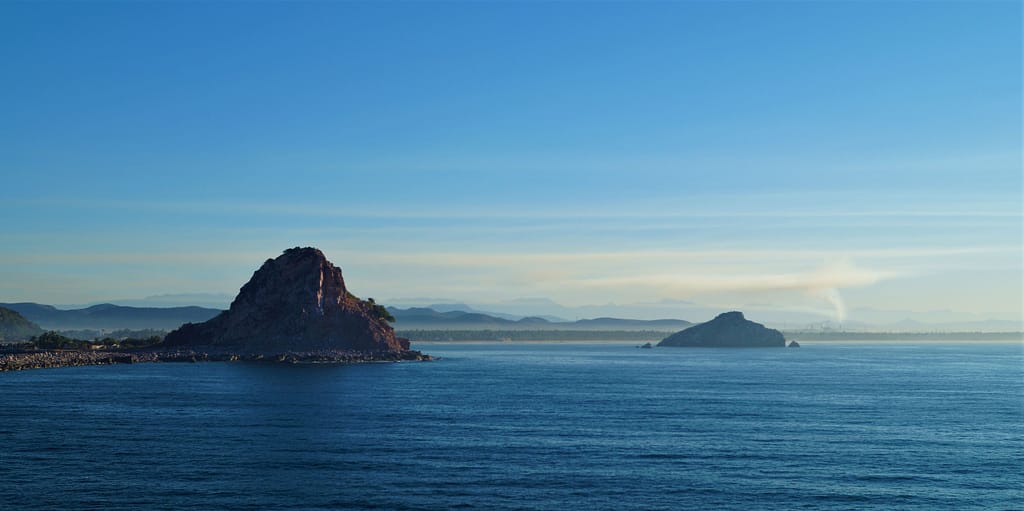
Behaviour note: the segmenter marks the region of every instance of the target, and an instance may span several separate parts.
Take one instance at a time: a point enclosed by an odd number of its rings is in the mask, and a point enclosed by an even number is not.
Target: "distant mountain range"
[[[131,307],[108,304],[101,304],[80,309],[62,310],[50,305],[26,302],[22,303],[0,303],[0,307],[4,307],[18,312],[21,316],[47,330],[94,329],[98,330],[141,329],[172,330],[188,322],[200,322],[205,321],[219,314],[221,310],[194,306],[162,308],[150,307]]]
[[[396,321],[393,326],[398,330],[563,330],[586,331],[651,331],[676,332],[699,322],[676,319],[661,319],[645,320],[604,317],[571,321],[555,316],[522,316],[513,314],[479,310],[469,305],[458,303],[439,303],[424,307],[388,307]],[[51,305],[25,302],[21,303],[0,303],[0,307],[11,309],[45,330],[101,330],[108,331],[126,329],[136,330],[149,329],[170,331],[188,322],[198,323],[208,320],[220,313],[222,309],[193,306],[171,307],[139,307],[115,305],[107,303],[82,308],[60,309]],[[840,324],[833,321],[799,322],[761,321],[771,327],[790,332],[1016,332],[1024,330],[1020,322],[1004,320],[989,320],[973,321],[951,317],[950,321],[925,322],[907,319],[900,321],[859,322],[851,321]]]
[[[195,306],[167,308],[122,306],[110,304],[100,304],[78,309],[59,309],[51,305],[25,302],[21,303],[0,303],[0,307],[7,307],[46,330],[67,330],[90,329],[100,330],[141,329],[173,330],[188,322],[197,323],[206,321],[219,314],[222,310]],[[640,330],[673,332],[691,326],[690,322],[676,319],[642,320],[602,318],[573,321],[554,321],[541,317],[517,317],[510,315],[500,317],[484,313],[461,310],[438,311],[432,308],[421,307],[408,309],[387,308],[396,319],[394,327],[400,330],[609,330],[633,331]],[[451,303],[452,308],[459,306]]]
[[[518,314],[497,312],[489,310],[481,310],[463,303],[436,303],[420,307],[418,308],[425,308],[432,309],[439,312],[462,312],[477,313],[504,319],[516,321],[528,317],[541,318],[551,322],[567,322],[568,320],[562,317],[545,314]],[[417,306],[410,306],[409,308],[417,308]]]
[[[691,322],[676,319],[642,320],[611,318],[601,318],[572,321],[552,321],[543,317],[530,316],[517,319],[461,310],[450,310],[443,312],[428,307],[416,307],[405,309],[392,307],[388,309],[396,319],[394,325],[397,330],[433,330],[437,329],[460,330],[502,329],[507,330],[612,330],[633,331],[640,330],[674,332],[692,326]]]
[[[586,322],[582,318],[599,318],[604,317],[653,319],[658,317],[685,318],[694,324],[709,320],[725,310],[734,309],[743,311],[748,318],[782,331],[820,332],[837,331],[861,332],[1024,332],[1024,322],[1011,316],[993,318],[976,314],[944,310],[926,311],[856,308],[849,311],[849,318],[841,323],[836,321],[831,311],[814,312],[786,309],[770,304],[735,304],[725,308],[678,300],[666,300],[644,303],[625,303],[568,307],[544,298],[522,299],[491,303],[464,304],[454,300],[439,298],[392,298],[385,302],[397,308],[428,308],[440,311],[462,311],[479,313],[515,321],[524,317],[541,317],[555,323],[569,323],[568,317]]]

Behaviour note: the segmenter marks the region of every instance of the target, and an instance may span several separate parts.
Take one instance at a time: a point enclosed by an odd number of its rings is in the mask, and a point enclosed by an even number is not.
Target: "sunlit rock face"
[[[663,339],[657,346],[680,347],[786,347],[785,337],[777,330],[767,328],[758,323],[746,320],[741,312],[733,311],[720,314],[711,321],[690,327]]]
[[[228,310],[206,322],[195,324],[190,323],[167,335],[164,344],[168,346],[209,346],[231,348],[239,351],[266,352],[328,350],[351,350],[375,352],[394,352],[408,349],[408,341],[395,337],[393,329],[381,315],[377,307],[348,293],[340,268],[333,265],[318,248],[296,248],[285,251],[280,257],[267,260],[241,289]]]

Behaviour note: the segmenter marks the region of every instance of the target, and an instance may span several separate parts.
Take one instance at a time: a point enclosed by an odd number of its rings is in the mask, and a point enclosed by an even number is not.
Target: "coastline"
[[[415,361],[429,361],[433,358],[413,349],[399,352],[370,352],[331,350],[300,352],[266,353],[229,351],[216,348],[206,349],[198,348],[183,350],[155,350],[151,349],[133,350],[47,350],[0,353],[0,372],[67,367],[166,362],[233,362],[238,361],[300,364],[305,363],[359,363]]]

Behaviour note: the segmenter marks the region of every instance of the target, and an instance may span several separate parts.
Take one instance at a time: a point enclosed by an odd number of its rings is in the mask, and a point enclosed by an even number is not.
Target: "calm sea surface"
[[[624,344],[425,344],[418,347],[443,359],[432,363],[302,366],[244,363],[149,364],[0,373],[0,510],[298,509],[546,509],[569,510],[798,509],[1024,509],[1024,361],[1021,344],[932,343],[908,344],[807,343],[800,349],[727,350],[671,348],[643,350]]]

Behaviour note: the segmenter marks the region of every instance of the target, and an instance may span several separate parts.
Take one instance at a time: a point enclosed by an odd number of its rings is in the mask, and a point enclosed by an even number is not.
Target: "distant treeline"
[[[580,330],[404,330],[395,332],[397,336],[405,337],[415,342],[438,341],[632,341],[659,341],[667,336],[666,332],[660,331],[602,331]]]
[[[114,339],[114,340],[131,339],[144,339],[154,337],[158,337],[163,338],[168,331],[155,329],[122,329],[105,332],[100,330],[90,329],[80,329],[78,330],[61,330],[57,331],[60,335],[76,339],[89,340]]]
[[[952,341],[975,340],[1005,341],[1024,340],[1024,333],[1019,332],[887,332],[784,332],[785,337],[790,340],[855,341],[907,341],[948,340]]]
[[[138,337],[120,338],[106,337],[102,339],[84,340],[64,335],[51,331],[32,337],[29,341],[8,346],[8,349],[19,350],[53,350],[57,349],[68,350],[84,350],[114,348],[138,348],[150,346],[160,343],[163,339],[163,335],[155,335],[147,337]]]

